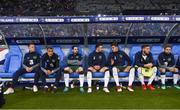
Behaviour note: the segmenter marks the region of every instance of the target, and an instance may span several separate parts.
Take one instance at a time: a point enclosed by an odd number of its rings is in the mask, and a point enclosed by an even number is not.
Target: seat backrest
[[[133,61],[134,61],[134,57],[137,52],[141,50],[141,46],[137,45],[135,45],[131,47],[129,54],[130,59]]]
[[[36,52],[40,54],[42,57],[43,53],[42,50],[42,46],[40,45],[36,45]]]
[[[162,46],[158,45],[154,45],[156,46],[152,46],[151,49],[151,53],[154,55],[159,55],[163,50]]]
[[[66,64],[64,58],[65,57],[63,52],[59,46],[54,46],[53,49],[56,54],[60,57],[60,63],[61,67],[64,67]]]
[[[21,60],[20,56],[16,55],[11,55],[9,61],[9,65],[8,72],[14,72],[18,70],[21,66]]]
[[[11,45],[13,46],[9,46],[9,52],[6,56],[6,58],[4,66],[6,72],[14,72],[20,68],[21,67],[22,59],[22,54],[20,49],[19,46],[15,45]]]
[[[172,48],[172,53],[175,55],[179,55],[180,53],[180,45],[174,45]]]

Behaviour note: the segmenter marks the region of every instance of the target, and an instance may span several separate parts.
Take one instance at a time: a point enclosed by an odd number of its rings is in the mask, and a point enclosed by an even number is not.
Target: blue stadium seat
[[[175,56],[176,62],[178,58],[178,57],[180,54],[180,45],[174,45],[172,48],[172,52]]]
[[[5,71],[4,73],[0,73],[0,77],[3,78],[12,78],[13,74],[21,67],[22,58],[22,54],[19,47],[14,45],[13,46],[9,46],[9,52],[6,56],[5,58],[6,58],[4,65],[4,69]]]
[[[154,62],[157,63],[157,60],[159,55],[163,50],[162,46],[158,45],[155,45],[151,47],[151,52],[153,56]]]
[[[65,65],[64,57],[64,53],[63,52],[59,46],[54,46],[53,49],[56,54],[60,57],[60,63],[61,67],[64,67]]]
[[[141,46],[139,45],[133,45],[130,50],[129,55],[130,58],[132,62],[133,65],[134,63],[134,58],[136,53],[141,50]]]

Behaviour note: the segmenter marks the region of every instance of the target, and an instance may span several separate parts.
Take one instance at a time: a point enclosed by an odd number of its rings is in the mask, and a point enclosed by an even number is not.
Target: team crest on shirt
[[[116,56],[114,56],[114,60],[116,60]]]
[[[100,54],[99,59],[102,59],[102,56]]]
[[[168,61],[171,61],[171,58],[168,58]]]
[[[119,57],[122,58],[122,55],[120,53]]]
[[[55,61],[53,58],[52,60],[53,64]]]
[[[37,59],[37,56],[33,56],[33,59]]]
[[[96,59],[94,55],[93,60],[95,60]]]
[[[52,64],[51,62],[50,67],[54,67],[53,62]]]

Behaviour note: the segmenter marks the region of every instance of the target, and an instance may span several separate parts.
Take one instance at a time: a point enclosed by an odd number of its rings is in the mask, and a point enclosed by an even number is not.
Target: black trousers
[[[16,87],[14,86],[18,85],[18,80],[20,76],[26,73],[30,73],[28,72],[27,72],[25,68],[21,68],[15,72],[13,76],[12,87]],[[38,83],[40,76],[40,71],[39,67],[37,67],[33,69],[32,72],[33,73],[35,73],[34,80],[34,85],[38,85]]]
[[[51,74],[55,74],[55,81],[54,85],[57,87],[59,83],[59,81],[61,78],[61,69],[60,69],[54,73]],[[46,78],[50,77],[48,76],[50,75],[47,75],[44,71],[40,70],[40,75],[42,80],[43,86],[46,86],[47,85]]]

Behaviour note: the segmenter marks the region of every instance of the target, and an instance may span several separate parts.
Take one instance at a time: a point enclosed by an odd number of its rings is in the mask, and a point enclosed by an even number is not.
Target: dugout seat
[[[15,71],[16,72],[21,66],[22,58],[22,54],[19,47],[14,45],[10,46],[9,47],[9,53],[6,55],[4,64],[2,68],[3,68],[4,72],[0,73],[0,78],[12,78],[12,77]]]
[[[129,56],[131,60],[133,65],[134,65],[135,61],[134,63],[135,55],[138,51],[141,51],[141,46],[139,45],[133,45],[130,50],[129,55]]]

